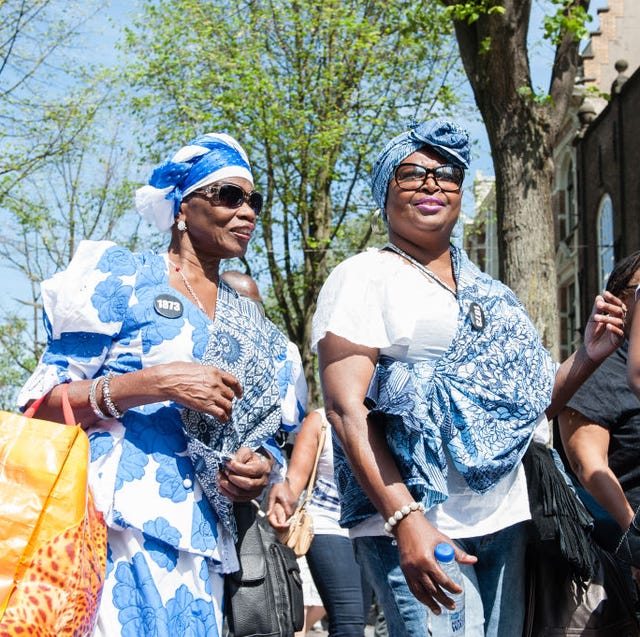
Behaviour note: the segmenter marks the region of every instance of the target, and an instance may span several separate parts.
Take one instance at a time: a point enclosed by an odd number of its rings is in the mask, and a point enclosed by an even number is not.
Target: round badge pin
[[[482,330],[485,326],[485,320],[484,313],[481,306],[476,302],[472,302],[469,307],[468,315],[472,326],[475,330]]]
[[[183,305],[179,299],[169,294],[159,294],[154,300],[154,310],[160,315],[171,319],[180,317],[183,313]]]

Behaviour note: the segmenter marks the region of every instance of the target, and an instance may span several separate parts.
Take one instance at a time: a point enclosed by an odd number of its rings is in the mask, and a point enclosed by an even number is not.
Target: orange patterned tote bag
[[[79,637],[92,634],[104,578],[106,558],[106,528],[102,516],[94,507],[88,483],[89,440],[83,430],[75,423],[64,385],[65,425],[31,418],[42,399],[38,401],[23,415],[0,411],[0,637],[23,635],[34,637],[72,636]]]

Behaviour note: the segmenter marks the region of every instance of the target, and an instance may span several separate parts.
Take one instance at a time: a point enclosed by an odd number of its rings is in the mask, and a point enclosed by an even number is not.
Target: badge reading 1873
[[[183,315],[183,305],[177,298],[169,294],[159,294],[154,300],[154,308],[157,313],[167,318],[177,318]]]
[[[476,330],[482,330],[485,325],[485,319],[483,311],[480,305],[476,302],[472,302],[469,307],[469,311],[468,313],[471,323],[472,327]]]

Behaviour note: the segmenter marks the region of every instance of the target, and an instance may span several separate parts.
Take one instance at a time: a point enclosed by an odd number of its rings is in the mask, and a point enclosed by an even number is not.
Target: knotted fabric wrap
[[[227,134],[209,133],[192,141],[155,169],[148,184],[137,190],[135,198],[137,210],[145,220],[156,225],[163,232],[170,230],[179,211],[180,204],[183,198],[197,189],[217,181],[235,177],[242,177],[253,183],[252,173],[246,153],[237,141]]]
[[[389,141],[378,157],[373,167],[371,179],[371,187],[374,199],[382,211],[385,218],[384,209],[388,186],[397,165],[409,155],[425,146],[433,148],[449,162],[466,170],[469,166],[470,150],[468,132],[453,121],[445,118],[429,120],[398,135]]]
[[[231,418],[223,424],[213,416],[185,408],[182,415],[183,424],[187,437],[187,448],[203,491],[221,521],[224,530],[219,539],[224,572],[238,570],[234,546],[237,537],[236,524],[231,501],[218,490],[218,473],[227,454],[233,454],[242,446],[255,449],[273,437],[281,425],[281,406],[279,380],[276,372],[275,359],[286,356],[288,341],[276,327],[264,317],[255,303],[234,293],[225,283],[221,281],[216,308],[216,320],[202,360],[202,364],[215,366],[234,375],[243,387],[243,398],[234,399]]]
[[[447,469],[446,449],[471,489],[479,493],[488,491],[518,465],[531,439],[538,417],[550,403],[555,374],[555,366],[524,309],[510,289],[477,269],[460,249],[450,246],[456,282],[459,310],[457,332],[447,352],[437,360],[406,363],[382,356],[378,363],[368,398],[371,418],[385,428],[387,441],[406,485],[414,497],[428,508],[448,498],[446,479]],[[350,469],[342,448],[334,440],[334,462],[342,509],[341,525],[350,526],[375,513],[375,509],[363,493]],[[468,315],[472,302],[480,305],[484,315],[484,328],[475,330]]]

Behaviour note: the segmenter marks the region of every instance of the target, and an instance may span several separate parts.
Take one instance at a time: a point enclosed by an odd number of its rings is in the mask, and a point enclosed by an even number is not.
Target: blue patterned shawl
[[[386,438],[405,483],[414,497],[428,508],[447,499],[445,447],[471,489],[483,494],[515,468],[525,452],[539,416],[550,403],[555,374],[555,365],[522,306],[510,289],[477,269],[460,249],[452,246],[451,251],[456,282],[459,311],[457,332],[447,352],[437,360],[406,363],[382,356],[378,363],[369,396],[372,406],[370,418],[386,428]],[[351,526],[376,512],[360,488],[350,469],[342,448],[338,443],[335,450],[336,478],[341,495],[342,514],[341,525]],[[475,329],[469,317],[471,303],[478,303],[484,311],[484,329]]]
[[[206,365],[213,365],[234,375],[241,384],[244,393],[241,399],[234,399],[231,418],[223,425],[213,416],[185,408],[182,414],[183,425],[187,435],[187,449],[202,488],[225,528],[235,537],[236,527],[231,502],[218,491],[217,476],[225,455],[234,453],[242,446],[257,448],[272,438],[281,426],[281,405],[276,360],[282,361],[286,356],[288,340],[261,312],[254,302],[238,295],[222,280],[218,292],[215,320],[211,326],[211,334],[201,362]]]

